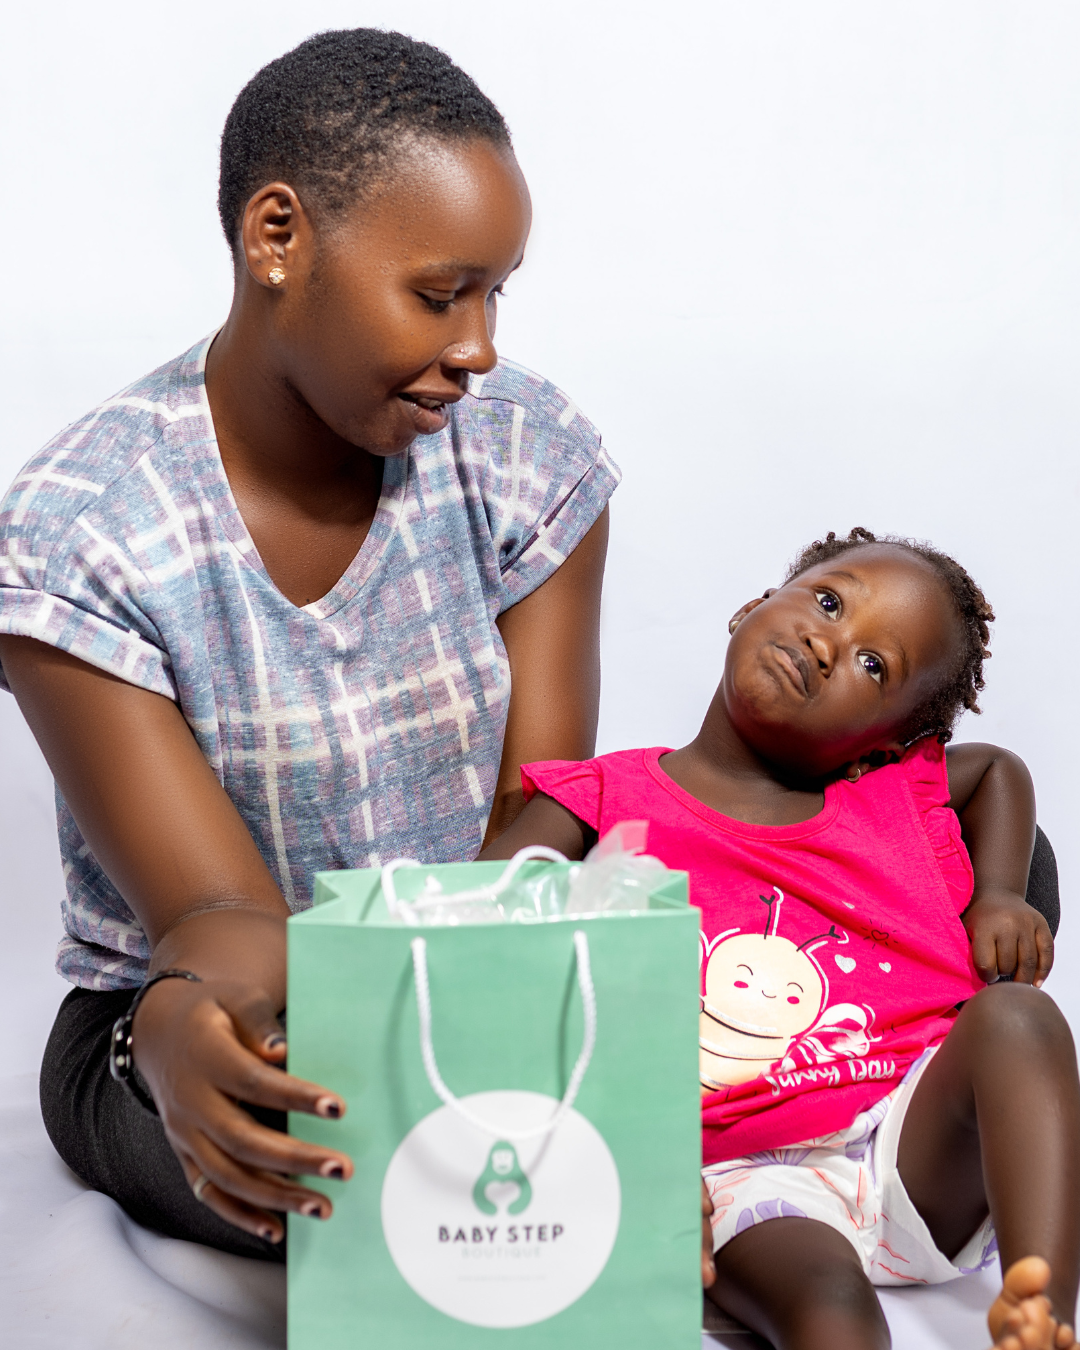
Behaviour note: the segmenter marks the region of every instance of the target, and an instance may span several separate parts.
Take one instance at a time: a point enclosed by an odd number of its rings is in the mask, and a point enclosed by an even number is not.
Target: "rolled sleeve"
[[[87,518],[80,517],[51,539],[27,538],[13,525],[8,511],[0,561],[0,633],[32,638],[64,651],[127,682],[177,700],[169,657],[138,597],[146,588],[146,580],[119,543],[109,538]],[[0,688],[11,689],[0,666]]]
[[[552,575],[571,554],[597,520],[620,481],[621,473],[603,446],[598,431],[567,396],[549,381],[509,362],[502,362],[492,374],[473,383],[465,438],[471,450],[501,580],[500,610],[505,610],[526,597]]]
[[[619,482],[619,471],[602,449],[596,461],[583,476],[539,521],[510,563],[502,569],[503,586],[507,597],[506,607],[517,603],[550,577],[574,550],[599,517]]]
[[[176,700],[177,695],[170,674],[167,654],[134,632],[120,628],[113,622],[78,606],[64,597],[44,592],[0,586],[0,633],[33,638],[70,654],[129,683]],[[6,677],[0,665],[0,688],[11,691]]]

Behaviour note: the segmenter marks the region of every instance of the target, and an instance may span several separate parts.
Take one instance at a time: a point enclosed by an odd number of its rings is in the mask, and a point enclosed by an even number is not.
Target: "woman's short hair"
[[[258,188],[277,179],[291,184],[315,213],[325,219],[347,210],[388,165],[402,141],[412,136],[457,141],[479,138],[509,147],[510,134],[501,114],[470,77],[437,48],[397,32],[362,28],[319,33],[262,68],[239,93],[227,118],[221,140],[219,215],[229,246],[234,249],[242,211]]]

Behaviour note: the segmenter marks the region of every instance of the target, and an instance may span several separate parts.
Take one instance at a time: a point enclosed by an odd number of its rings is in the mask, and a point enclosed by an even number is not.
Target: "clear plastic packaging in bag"
[[[615,825],[590,852],[581,866],[573,871],[563,913],[577,915],[648,909],[648,892],[657,882],[659,874],[668,869],[657,859],[644,854],[648,832],[648,821],[625,821]]]
[[[455,925],[465,923],[536,922],[563,915],[584,916],[608,912],[648,909],[648,892],[666,868],[659,860],[643,855],[649,825],[644,821],[619,822],[590,852],[583,863],[565,869],[521,872],[524,863],[537,859],[565,863],[565,856],[552,849],[537,845],[520,850],[508,863],[498,880],[486,886],[445,894],[438,879],[429,875],[420,894],[410,901],[398,898],[393,876],[399,868],[418,866],[410,860],[397,859],[382,867],[383,888],[390,913],[409,926]]]

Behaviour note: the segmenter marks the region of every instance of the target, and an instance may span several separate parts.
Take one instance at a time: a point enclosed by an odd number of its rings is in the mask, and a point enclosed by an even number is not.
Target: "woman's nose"
[[[443,353],[443,360],[452,370],[465,370],[472,374],[482,375],[493,369],[498,359],[493,339],[493,323],[489,323],[487,307],[483,305],[469,305],[462,330]]]

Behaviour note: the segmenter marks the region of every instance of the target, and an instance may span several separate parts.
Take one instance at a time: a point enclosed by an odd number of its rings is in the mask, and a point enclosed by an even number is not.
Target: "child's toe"
[[[1049,1282],[1051,1272],[1048,1263],[1042,1258],[1033,1256],[1014,1262],[1005,1273],[1002,1291],[990,1309],[987,1321],[994,1343],[1004,1350],[1028,1350],[1029,1345],[1059,1350],[1050,1319],[1050,1305],[1043,1293]],[[1031,1340],[1033,1335],[1042,1339]]]
[[[1043,1293],[1049,1282],[1051,1273],[1049,1264],[1042,1258],[1037,1256],[1029,1256],[1013,1263],[1005,1273],[1003,1284],[1003,1294],[1017,1303]]]

